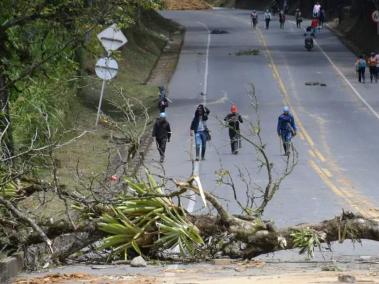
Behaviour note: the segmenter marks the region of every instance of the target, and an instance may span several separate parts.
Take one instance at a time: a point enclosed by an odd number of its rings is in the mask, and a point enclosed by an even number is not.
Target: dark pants
[[[292,137],[292,132],[289,130],[281,130],[280,135],[282,141],[285,154],[286,155],[288,155],[290,150],[289,147]]]
[[[301,23],[302,21],[301,20],[297,20],[296,22],[297,28],[301,28]]]
[[[206,148],[206,135],[204,131],[200,131],[195,133],[196,151],[196,159],[199,159],[200,149],[201,147],[201,158],[204,159]]]
[[[285,22],[284,21],[280,21],[280,28],[283,29],[284,29],[284,26]]]
[[[266,24],[266,29],[269,29],[270,20],[268,19],[265,20]]]
[[[358,68],[358,78],[359,82],[362,82],[362,80],[364,84],[365,80],[365,68]]]
[[[378,79],[377,68],[376,66],[371,66],[369,67],[370,75],[371,84],[372,83],[374,79],[377,83]]]
[[[233,154],[237,154],[238,153],[238,149],[242,147],[241,139],[240,135],[237,133],[229,133],[230,140],[231,146],[231,150]]]
[[[252,20],[253,28],[256,28],[257,22],[257,20],[255,19]]]
[[[157,148],[159,152],[161,159],[164,159],[165,153],[166,148],[167,138],[162,138],[160,139],[156,139]]]

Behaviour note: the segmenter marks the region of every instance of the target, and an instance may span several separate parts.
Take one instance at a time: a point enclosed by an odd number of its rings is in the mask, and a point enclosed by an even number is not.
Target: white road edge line
[[[207,99],[208,82],[209,68],[209,57],[211,41],[211,32],[207,25],[199,21],[198,23],[204,27],[207,31],[208,34],[206,51],[205,68],[203,86],[203,104],[206,105]]]
[[[339,68],[324,50],[321,46],[316,39],[314,41],[319,49],[322,53],[339,75],[351,89],[356,96],[369,110],[378,120],[379,118],[379,113],[375,111],[373,107],[368,103],[356,89]],[[296,23],[293,21],[289,21],[290,23],[295,25]]]
[[[320,50],[330,63],[337,72],[343,79],[346,83],[352,90],[354,93],[358,98],[370,111],[377,119],[379,119],[379,115],[374,109],[362,96],[351,83],[342,72],[338,67],[323,49],[317,41],[315,40],[316,45],[317,45]]]
[[[210,30],[207,25],[199,21],[198,23],[206,29],[208,35],[207,42],[206,51],[205,68],[203,86],[203,105],[206,106],[207,100],[208,81],[209,69],[209,57],[211,41],[211,34]],[[193,192],[190,197],[190,199],[187,206],[187,211],[192,213],[194,209],[196,204],[195,199],[196,201],[196,196]],[[198,176],[200,176],[200,164],[197,160],[194,163],[194,170],[193,175]],[[195,142],[195,139],[191,140]],[[191,147],[193,150],[193,145]]]

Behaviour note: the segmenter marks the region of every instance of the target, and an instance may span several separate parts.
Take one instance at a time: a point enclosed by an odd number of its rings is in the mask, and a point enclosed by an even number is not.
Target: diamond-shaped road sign
[[[116,50],[120,48],[122,46],[127,43],[127,38],[117,26],[118,25],[114,24],[113,25],[104,30],[97,35],[98,38],[107,52]]]

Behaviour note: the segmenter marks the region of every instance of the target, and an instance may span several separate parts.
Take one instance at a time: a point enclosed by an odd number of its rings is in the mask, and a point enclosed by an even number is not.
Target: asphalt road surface
[[[206,160],[195,164],[195,170],[199,174],[204,188],[221,198],[223,203],[232,213],[242,213],[229,186],[218,184],[216,172],[221,169],[230,170],[237,186],[237,197],[242,203],[246,202],[246,187],[243,179],[250,182],[252,186],[265,185],[267,178],[263,169],[259,171],[256,151],[244,141],[239,155],[231,155],[227,129],[222,126],[221,121],[229,111],[232,102],[236,103],[245,121],[241,132],[248,137],[252,137],[249,121],[256,122],[256,116],[248,95],[252,83],[255,87],[263,136],[268,154],[274,165],[274,172],[278,176],[287,162],[281,155],[280,145],[276,132],[277,119],[284,105],[288,105],[296,120],[300,134],[293,140],[299,155],[299,162],[294,171],[284,182],[264,213],[264,218],[274,220],[279,227],[307,222],[316,222],[333,217],[341,213],[342,209],[354,211],[368,217],[379,218],[378,170],[379,166],[379,84],[358,84],[354,70],[355,56],[327,29],[322,30],[317,36],[315,49],[311,52],[305,51],[303,33],[292,21],[288,21],[282,31],[277,20],[272,21],[270,29],[265,30],[261,14],[257,31],[251,30],[249,11],[235,10],[212,10],[210,11],[164,12],[164,16],[173,19],[186,27],[185,40],[178,65],[169,87],[170,98],[173,102],[167,110],[167,115],[173,131],[171,142],[167,146],[166,160],[164,164],[166,176],[185,179],[191,175],[192,166],[190,153],[194,151],[189,128],[197,104],[204,102],[211,111],[208,127],[212,130],[212,141],[207,145]],[[364,247],[353,248],[352,244],[336,245],[334,254],[329,253],[326,257],[334,257],[366,255],[378,255],[379,246],[371,242],[364,242]],[[147,163],[155,171],[161,171],[156,167],[159,157],[154,144],[147,158]],[[197,198],[185,204],[189,211],[204,210],[201,199]],[[260,54],[237,56],[237,52],[258,49]],[[213,29],[225,30],[226,34],[210,34]],[[289,253],[275,255],[286,258]],[[201,91],[207,96],[200,96]],[[238,172],[242,172],[242,180]]]

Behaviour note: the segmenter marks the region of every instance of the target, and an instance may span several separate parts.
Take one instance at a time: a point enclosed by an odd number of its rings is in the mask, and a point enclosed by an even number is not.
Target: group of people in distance
[[[366,68],[370,69],[369,70],[370,78],[371,83],[376,82],[374,83],[378,83],[379,77],[379,53],[371,52],[370,56],[366,57],[367,56],[362,55],[358,57],[355,63],[355,68],[357,73],[358,81],[361,83],[365,83],[365,78]]]
[[[195,161],[205,160],[205,155],[207,142],[210,141],[210,133],[207,124],[209,118],[210,110],[202,104],[199,104],[196,108],[190,127],[190,136],[195,138],[196,154]],[[165,158],[166,144],[171,140],[171,128],[166,116],[165,108],[168,106],[168,99],[166,96],[166,92],[160,88],[160,100],[158,104],[160,112],[159,118],[156,119],[153,129],[152,135],[155,139],[160,158],[160,162],[163,163]],[[231,106],[230,111],[224,119],[225,127],[228,128],[228,132],[230,141],[231,153],[235,155],[238,154],[240,148],[242,147],[240,129],[240,124],[244,122],[238,111],[237,105],[233,103]],[[277,133],[283,143],[284,155],[288,156],[290,151],[290,145],[292,137],[295,136],[297,131],[294,118],[290,112],[288,107],[285,106],[281,115],[279,116],[277,126]],[[163,100],[166,99],[165,107],[161,109],[161,100]],[[164,91],[164,95],[161,94]]]
[[[324,8],[320,4],[319,2],[316,2],[313,9],[313,16],[311,26],[315,33],[317,28],[322,28],[325,21],[325,17],[326,13]],[[271,21],[273,17],[269,9],[264,12],[265,28],[269,29]],[[301,24],[303,20],[302,14],[299,8],[296,8],[295,14],[296,24],[297,28],[301,28]],[[278,14],[279,24],[281,29],[283,29],[286,21],[286,16],[284,10],[280,10]],[[253,10],[250,15],[251,19],[252,26],[255,30],[258,22],[258,14],[256,10]]]
[[[163,163],[165,158],[166,145],[170,140],[172,133],[170,123],[168,122],[165,110],[168,106],[169,100],[168,100],[166,91],[163,87],[159,87],[159,99],[158,106],[160,113],[158,118],[157,118],[153,127],[152,135],[155,139],[160,158],[160,162]],[[210,132],[207,126],[207,123],[210,111],[207,107],[202,104],[199,104],[196,109],[190,127],[190,135],[195,137],[196,153],[195,161],[204,160],[205,156],[207,141],[211,140]],[[232,154],[238,154],[239,147],[241,149],[240,125],[243,121],[241,116],[238,112],[237,105],[232,104],[230,112],[224,119],[226,126],[229,130],[229,134]]]

